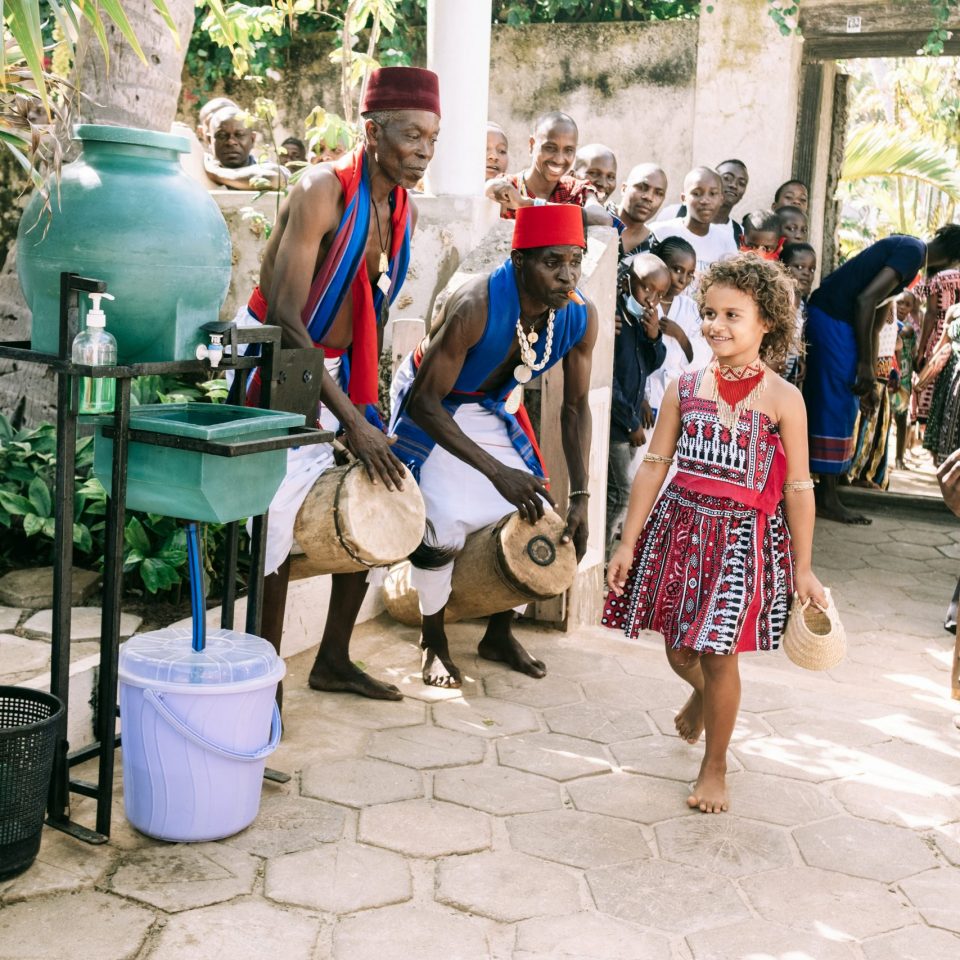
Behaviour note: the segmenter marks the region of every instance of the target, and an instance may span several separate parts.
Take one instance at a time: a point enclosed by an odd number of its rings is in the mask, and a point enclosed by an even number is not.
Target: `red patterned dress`
[[[736,434],[721,424],[714,401],[696,396],[704,373],[701,369],[679,377],[681,429],[676,456],[678,472],[655,505],[637,544],[623,596],[608,595],[601,623],[635,638],[644,628],[660,632],[670,646],[705,653],[727,654],[776,649],[785,626],[793,589],[793,562],[790,537],[783,510],[782,493],[786,472],[786,458],[776,424],[760,411],[743,412]]]

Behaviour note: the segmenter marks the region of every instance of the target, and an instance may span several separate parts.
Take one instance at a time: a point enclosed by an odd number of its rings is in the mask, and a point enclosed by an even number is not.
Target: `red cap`
[[[368,78],[364,98],[360,108],[361,115],[378,111],[405,110],[425,110],[440,116],[439,82],[437,74],[430,70],[414,67],[382,67],[373,71]]]
[[[513,236],[512,249],[524,249],[563,245],[573,245],[586,248],[581,207],[573,204],[548,204],[539,206],[522,207],[517,210]]]

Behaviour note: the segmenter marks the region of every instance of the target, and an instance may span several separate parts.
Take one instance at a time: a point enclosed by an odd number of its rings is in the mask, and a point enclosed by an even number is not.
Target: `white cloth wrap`
[[[288,452],[286,474],[270,505],[267,535],[264,576],[274,574],[291,552],[302,553],[294,539],[294,523],[304,500],[318,478],[335,463],[332,445],[324,443],[291,448]],[[339,427],[339,422],[326,406],[321,406],[319,421],[321,429],[336,431]],[[326,370],[337,383],[341,359],[337,357],[324,360]],[[248,531],[252,528],[248,522]]]
[[[498,492],[488,477],[437,444],[421,467],[420,488],[425,504],[427,517],[433,527],[437,545],[461,549],[468,536],[517,509]],[[498,416],[474,403],[465,403],[454,412],[454,420],[463,432],[489,454],[508,467],[531,472],[511,442],[506,425]],[[421,614],[427,616],[439,612],[449,600],[454,563],[450,562],[437,570],[411,569],[411,583],[418,593]]]

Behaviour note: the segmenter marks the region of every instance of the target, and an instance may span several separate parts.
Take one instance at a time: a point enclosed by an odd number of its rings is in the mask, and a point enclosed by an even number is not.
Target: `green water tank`
[[[52,176],[47,184],[51,210],[45,210],[42,196],[36,191],[25,210],[17,236],[17,265],[21,286],[32,313],[32,349],[46,353],[58,352],[60,277],[62,270],[105,281],[116,299],[107,314],[107,328],[117,340],[119,364],[194,359],[196,346],[206,340],[199,328],[217,319],[227,292],[231,270],[231,241],[222,214],[206,189],[183,172],[178,157],[191,149],[183,137],[134,128],[85,124],[74,127],[74,138],[82,143],[81,157],[62,168],[59,185]]]

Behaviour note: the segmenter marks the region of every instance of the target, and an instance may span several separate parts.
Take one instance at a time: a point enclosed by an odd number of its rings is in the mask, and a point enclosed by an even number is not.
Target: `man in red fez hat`
[[[372,480],[392,491],[401,487],[401,463],[393,454],[377,410],[380,351],[388,306],[396,298],[406,274],[416,209],[406,192],[421,180],[433,155],[440,122],[438,78],[433,72],[419,68],[387,67],[371,73],[361,107],[363,139],[353,151],[336,161],[309,167],[284,201],[263,257],[260,277],[241,322],[265,322],[281,326],[283,348],[322,347],[326,366],[321,389],[321,424],[339,432],[346,445],[364,464]],[[263,634],[280,651],[295,516],[319,475],[335,463],[329,446],[307,446],[290,452],[283,484],[271,505],[268,529]],[[352,692],[377,699],[402,699],[398,688],[371,678],[351,662],[348,642],[367,589],[366,574],[333,574],[330,604],[318,655],[308,682],[317,690]],[[247,402],[254,400],[260,384],[253,382]]]
[[[579,135],[577,124],[567,113],[552,112],[537,118],[530,140],[531,164],[526,171],[489,180],[485,188],[486,195],[501,205],[501,218],[514,219],[517,209],[549,203],[575,205],[584,209],[584,217],[587,224],[613,226],[613,220],[600,201],[595,187],[590,181],[570,175],[576,161]]]
[[[532,522],[542,516],[546,505],[555,506],[530,422],[521,403],[522,385],[562,360],[564,376],[564,397],[560,420],[571,491],[562,541],[573,542],[579,560],[587,548],[587,494],[591,422],[588,401],[592,355],[598,324],[596,307],[577,293],[585,244],[580,208],[549,205],[518,210],[510,259],[490,274],[471,279],[451,295],[431,328],[429,339],[405,360],[395,376],[392,433],[398,438],[393,451],[418,478],[432,532],[413,556],[412,585],[417,589],[422,617],[423,680],[431,686],[460,687],[462,677],[449,652],[444,626],[445,607],[450,594],[454,558],[469,534],[515,511]],[[492,615],[477,653],[535,678],[544,677],[547,667],[524,650],[512,633],[513,609]]]

